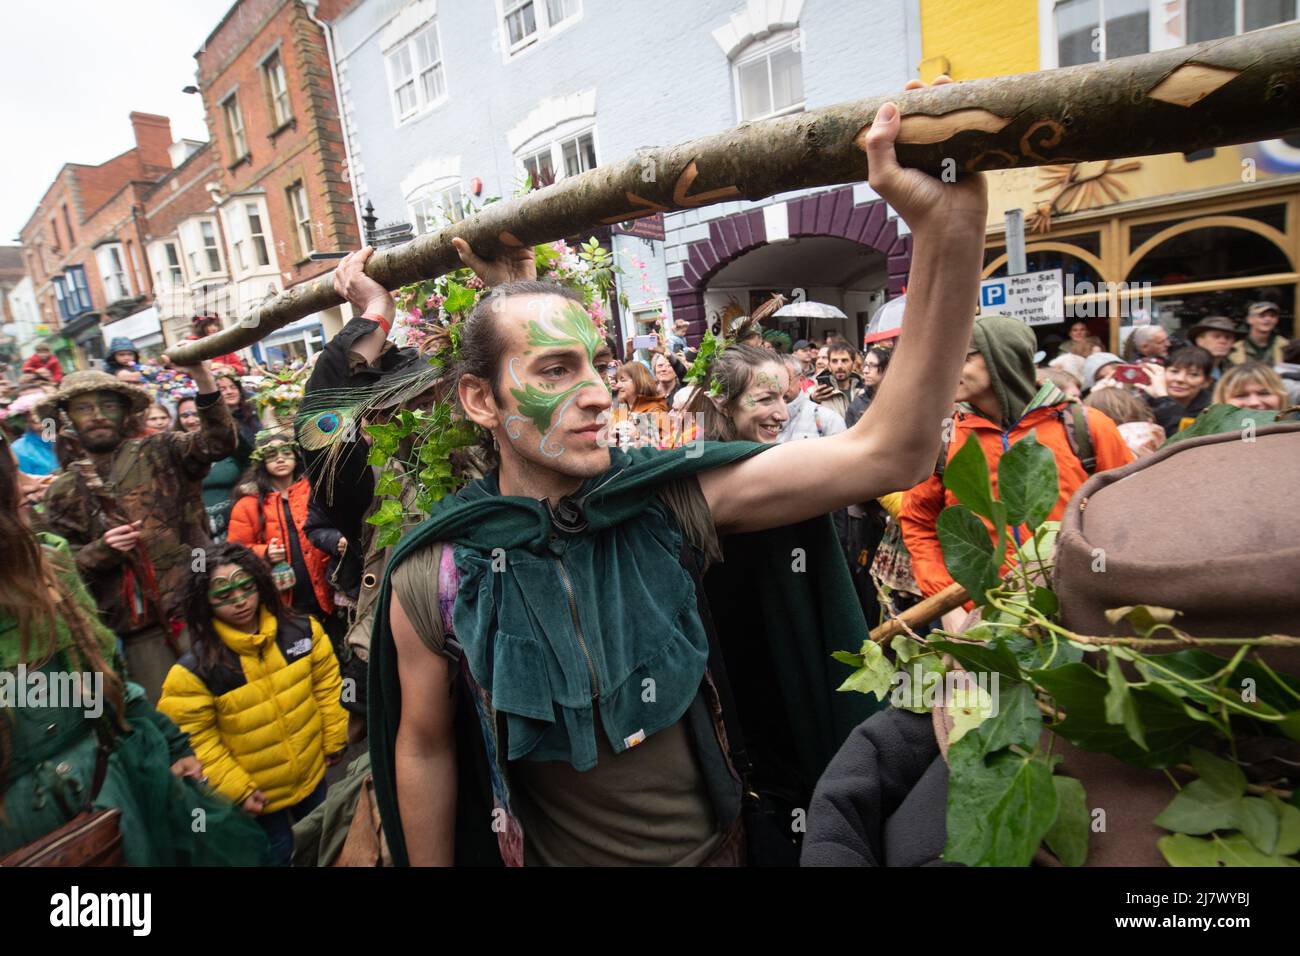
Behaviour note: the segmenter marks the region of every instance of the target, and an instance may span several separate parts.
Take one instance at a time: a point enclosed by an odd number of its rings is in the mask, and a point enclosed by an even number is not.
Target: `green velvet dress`
[[[255,821],[203,784],[171,774],[171,763],[192,753],[187,735],[149,703],[139,685],[127,682],[124,705],[127,732],[118,728],[104,700],[92,699],[54,701],[65,706],[53,707],[33,692],[42,683],[52,688],[51,674],[86,671],[63,619],[56,621],[55,652],[43,663],[31,660],[12,615],[0,614],[0,756],[0,857],[56,829],[84,807],[92,787],[100,739],[112,734],[105,778],[93,806],[120,809],[124,852],[128,865],[261,865],[267,863],[270,849],[263,830]],[[116,637],[99,623],[95,608],[80,580],[65,541],[52,535],[40,535],[47,559],[53,563],[64,590],[88,613],[106,659],[120,668]],[[88,716],[93,703],[102,703],[103,716]],[[26,693],[16,686],[22,678]]]

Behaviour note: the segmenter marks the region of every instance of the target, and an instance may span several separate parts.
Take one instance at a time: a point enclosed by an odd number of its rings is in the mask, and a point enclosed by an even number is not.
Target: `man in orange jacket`
[[[950,461],[971,434],[977,435],[988,464],[993,492],[997,493],[997,466],[1003,452],[1032,431],[1039,442],[1054,451],[1059,481],[1059,498],[1049,517],[1053,521],[1061,517],[1069,500],[1089,475],[1068,429],[1075,428],[1070,399],[1048,380],[1040,388],[1035,381],[1034,353],[1037,347],[1034,334],[1026,324],[1011,317],[991,315],[977,318],[956,395],[957,404],[945,461]],[[945,488],[938,472],[906,492],[899,518],[903,539],[911,555],[914,576],[925,597],[935,594],[954,582],[945,565],[936,530],[937,517],[944,508],[957,503],[956,497]],[[1113,421],[1098,410],[1080,406],[1086,417],[1091,446],[1096,472],[1118,467],[1134,459]],[[1022,525],[1008,538],[1008,557],[1030,533]]]

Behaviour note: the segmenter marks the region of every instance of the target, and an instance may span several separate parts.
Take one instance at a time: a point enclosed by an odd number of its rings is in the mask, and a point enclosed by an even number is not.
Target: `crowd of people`
[[[353,756],[355,776],[370,780],[384,838],[358,848],[366,828],[350,828],[320,858],[412,863],[744,865],[799,862],[790,811],[809,807],[828,763],[880,702],[842,693],[832,651],[860,645],[880,618],[952,586],[935,525],[954,497],[942,475],[972,435],[991,464],[1031,432],[1055,457],[1060,484],[1054,519],[1088,477],[1148,455],[1212,404],[1279,411],[1297,402],[1300,352],[1277,332],[1280,308],[1267,301],[1249,307],[1245,332],[1224,316],[1200,320],[1183,343],[1159,324],[1133,329],[1121,359],[1076,322],[1051,356],[1020,320],[973,314],[987,213],[980,179],[944,184],[894,161],[898,114],[883,107],[867,138],[872,185],[912,226],[914,252],[905,331],[861,351],[836,332],[791,342],[751,318],[720,332],[716,355],[697,353],[685,322],[621,351],[594,336],[576,293],[538,280],[527,249],[484,262],[458,240],[461,255],[490,291],[460,327],[454,365],[432,368],[420,352],[390,342],[394,298],[364,272],[371,249],[348,255],[335,272],[335,286],[358,312],[313,363],[296,428],[252,408],[243,360],[232,355],[184,368],[145,362],[127,339],[110,343],[104,370],[67,371],[43,348],[10,389],[0,475],[0,668],[104,674],[103,711],[0,707],[0,859],[36,845],[84,807],[119,808],[127,863],[288,863],[302,847],[304,824],[322,828],[332,767]],[[452,462],[464,487],[416,515],[410,450],[378,463],[367,430],[340,428],[344,396],[372,426],[448,402],[485,440]],[[409,520],[395,546],[371,519],[394,497]],[[196,839],[184,826],[194,805],[212,809],[217,839]],[[803,863],[840,861],[821,834]],[[216,330],[200,316],[196,336]]]

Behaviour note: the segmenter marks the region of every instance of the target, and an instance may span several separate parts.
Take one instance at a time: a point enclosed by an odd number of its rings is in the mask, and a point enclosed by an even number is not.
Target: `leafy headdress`
[[[748,315],[743,315],[733,298],[722,314],[721,335],[715,336],[712,330],[707,330],[687,373],[685,383],[695,388],[685,407],[691,411],[699,411],[704,402],[716,397],[732,398],[723,394],[723,383],[714,374],[714,363],[727,348],[741,342],[757,329],[761,332],[761,321],[773,314],[785,304],[785,298],[779,294],[773,294],[771,298]]]

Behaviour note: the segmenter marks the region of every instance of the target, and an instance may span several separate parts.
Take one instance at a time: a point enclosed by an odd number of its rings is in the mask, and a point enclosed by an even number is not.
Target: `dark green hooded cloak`
[[[861,645],[869,632],[828,515],[791,526],[736,536],[726,542],[725,576],[710,574],[705,583],[730,671],[761,673],[762,692],[749,694],[755,718],[781,732],[776,747],[794,770],[805,798],[849,731],[880,706],[866,695],[835,692],[848,671],[829,657],[832,651]],[[396,548],[381,584],[370,651],[368,708],[370,748],[377,798],[392,858],[400,866],[407,862],[396,792],[394,746],[402,709],[396,655],[388,619],[393,570],[415,549],[438,540],[489,553],[494,546],[519,547],[544,554],[558,530],[545,504],[533,499],[484,493],[486,479],[437,504],[428,519],[405,537]],[[747,458],[767,447],[744,442],[705,442],[695,449],[611,451],[611,470],[586,482],[574,498],[583,498],[587,526],[579,535],[597,534],[636,517],[657,499],[657,490],[666,483]],[[575,590],[592,589],[583,599],[591,601],[618,589],[618,581],[574,581]],[[737,703],[744,718],[746,704]],[[733,688],[742,681],[732,675]]]

